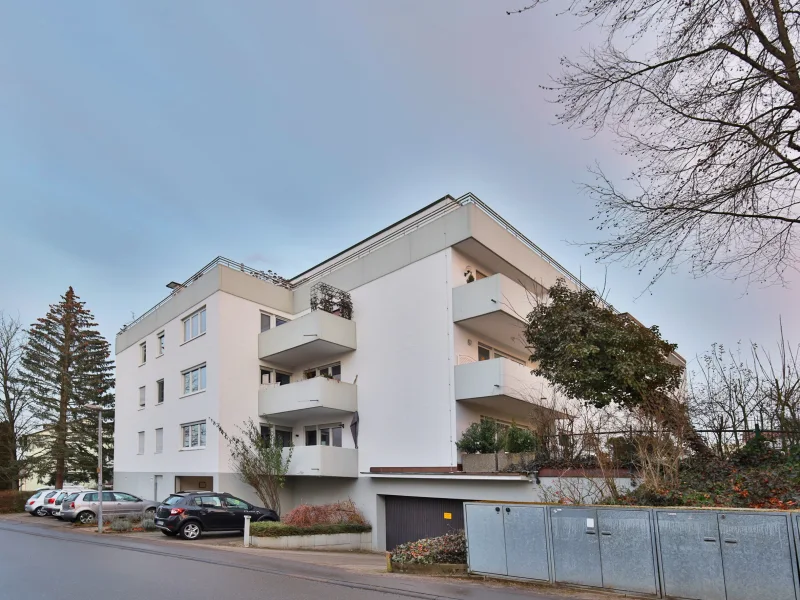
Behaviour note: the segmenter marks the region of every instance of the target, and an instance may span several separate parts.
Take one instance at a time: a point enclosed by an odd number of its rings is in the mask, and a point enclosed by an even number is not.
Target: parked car
[[[48,488],[43,490],[39,490],[32,495],[25,504],[24,510],[32,516],[44,516],[47,514],[44,508],[44,503],[57,492]]]
[[[188,540],[196,539],[205,531],[240,531],[244,529],[244,516],[249,515],[252,521],[279,521],[277,513],[270,509],[255,506],[227,493],[203,492],[178,492],[169,496],[157,509],[154,522],[164,535],[172,536],[177,535]]]
[[[61,509],[64,499],[71,494],[75,494],[86,491],[95,491],[83,488],[66,488],[61,490],[53,497],[48,499],[44,505],[45,510],[49,516],[52,516],[61,519]]]
[[[146,517],[153,518],[159,503],[151,500],[145,500],[124,492],[110,491],[102,492],[103,513],[104,517],[126,516],[131,517]],[[100,493],[96,491],[86,491],[77,493],[77,495],[71,494],[62,500],[61,513],[62,520],[79,521],[83,523],[89,523],[96,520],[99,504]]]

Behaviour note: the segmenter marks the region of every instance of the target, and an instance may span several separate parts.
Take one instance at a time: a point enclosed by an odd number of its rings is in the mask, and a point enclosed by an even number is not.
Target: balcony
[[[354,413],[357,409],[357,386],[324,377],[318,377],[284,385],[271,384],[262,386],[259,392],[259,413],[274,422],[291,424],[300,419],[312,418],[318,422],[341,419],[344,413]]]
[[[487,339],[496,341],[527,352],[523,336],[523,330],[527,316],[533,307],[532,298],[523,286],[502,274],[497,274],[457,287],[453,289],[453,314],[454,322],[467,327]]]
[[[339,477],[354,478],[358,477],[358,449],[315,445],[317,446],[294,446],[287,476]],[[284,453],[288,453],[288,449],[284,449]]]
[[[259,358],[284,368],[293,369],[302,365],[328,362],[338,355],[356,349],[356,327],[355,322],[321,310],[314,310],[304,316],[259,334],[258,342]]]
[[[552,418],[562,418],[563,414],[546,407],[552,395],[552,387],[544,378],[531,374],[531,368],[504,358],[462,364],[455,367],[455,399],[466,404],[487,408],[501,413],[518,420],[529,420],[536,416],[548,415]]]

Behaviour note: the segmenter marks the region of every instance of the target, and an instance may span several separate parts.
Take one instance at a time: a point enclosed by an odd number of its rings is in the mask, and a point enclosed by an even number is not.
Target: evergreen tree
[[[113,365],[110,359],[110,345],[97,331],[93,316],[70,287],[57,304],[52,304],[46,316],[37,320],[29,330],[28,346],[22,361],[24,379],[28,386],[34,402],[34,409],[39,419],[50,431],[49,435],[41,435],[37,443],[43,446],[43,459],[36,470],[45,477],[52,477],[56,488],[61,488],[66,480],[81,482],[93,481],[96,477],[98,413],[85,407],[93,403],[104,407],[104,479],[110,476],[113,457]]]

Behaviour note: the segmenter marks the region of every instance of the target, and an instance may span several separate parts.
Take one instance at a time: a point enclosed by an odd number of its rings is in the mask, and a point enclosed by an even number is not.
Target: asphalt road
[[[82,533],[0,521],[0,598],[18,600],[77,598],[84,600],[159,600],[163,599],[220,600],[258,599],[263,600],[399,600],[407,598],[461,600],[563,600],[563,594],[540,594],[530,589],[516,589],[465,582],[453,582],[432,578],[358,573],[321,565],[261,556],[257,550],[233,552],[218,548],[140,540],[132,537],[109,536],[97,537]]]

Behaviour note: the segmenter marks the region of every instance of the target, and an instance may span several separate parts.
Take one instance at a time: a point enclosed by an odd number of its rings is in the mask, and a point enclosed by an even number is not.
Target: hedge
[[[250,530],[251,536],[258,537],[278,537],[289,536],[322,535],[371,532],[371,526],[365,525],[348,523],[317,525],[302,527],[290,525],[278,522],[263,521],[259,522],[251,523]]]
[[[399,545],[392,551],[391,556],[392,562],[403,564],[466,564],[466,540],[464,531],[460,531],[433,538],[422,539],[417,541]]]
[[[36,492],[24,491],[0,491],[0,514],[5,513],[23,512],[26,501]]]

